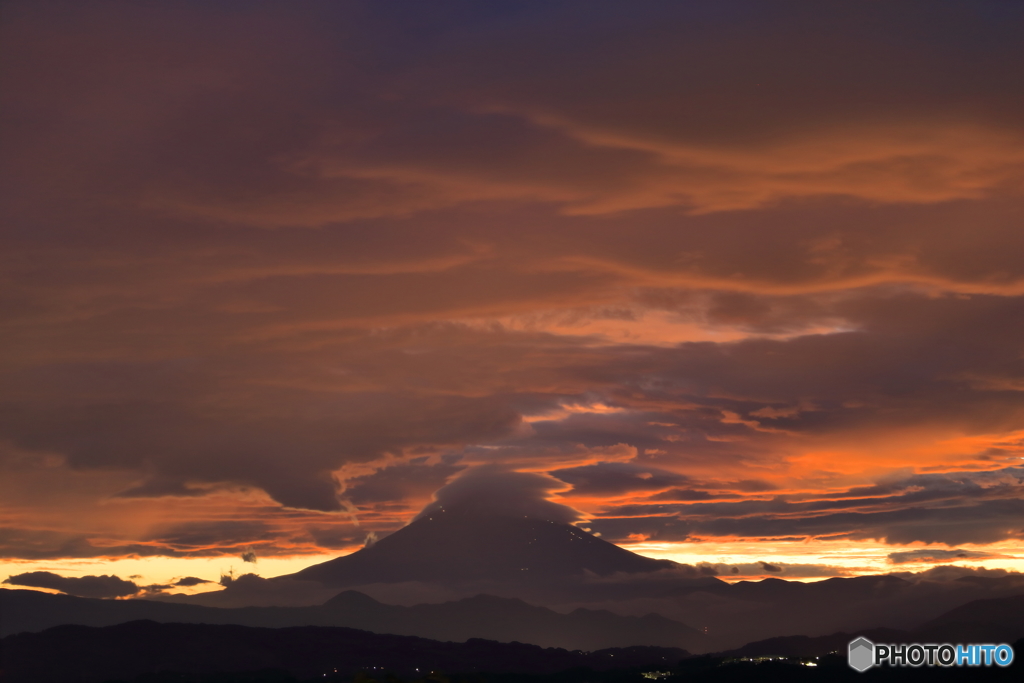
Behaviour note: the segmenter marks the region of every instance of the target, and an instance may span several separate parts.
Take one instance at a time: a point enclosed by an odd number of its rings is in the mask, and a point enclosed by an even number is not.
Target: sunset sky
[[[921,570],[939,564],[1024,570],[1024,3],[999,0],[861,2],[601,1],[195,2],[7,2],[0,15],[0,577],[41,569],[67,576],[113,574],[146,586],[234,570],[279,575],[352,550],[407,523],[449,479],[480,465],[551,475],[546,495],[583,513],[585,528],[641,553],[696,564],[742,566],[741,577],[821,578],[833,575]]]

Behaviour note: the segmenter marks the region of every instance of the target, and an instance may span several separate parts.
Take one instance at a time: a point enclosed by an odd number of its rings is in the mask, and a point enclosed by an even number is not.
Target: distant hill
[[[753,642],[718,655],[728,657],[756,657],[775,656],[798,657],[821,656],[833,651],[844,652],[850,641],[861,635],[874,642],[891,643],[1012,643],[1024,637],[1024,594],[1001,599],[977,600],[953,609],[915,629],[910,630],[876,629],[861,630],[851,633],[841,632],[819,637],[798,636],[778,637]]]
[[[655,599],[636,600],[631,603],[698,627],[707,626],[709,634],[723,649],[773,637],[795,635],[822,636],[839,632],[848,633],[878,628],[912,631],[953,609],[979,599],[1001,600],[1024,593],[1022,577],[1013,575],[977,581],[910,581],[895,576],[876,575],[831,579],[806,583],[776,579],[748,582],[709,584],[699,590],[684,585],[674,592],[665,591]],[[618,611],[622,602],[608,602],[599,605]]]
[[[1024,637],[1024,594],[1005,598],[976,600],[951,610],[923,625],[914,634],[930,641],[953,642],[1008,642]]]
[[[142,619],[163,622],[230,624],[264,627],[324,626],[355,627],[372,632],[419,636],[448,641],[463,641],[474,638],[585,650],[642,645],[686,648],[692,651],[707,651],[706,636],[689,626],[655,614],[642,617],[620,616],[607,611],[579,609],[563,614],[518,600],[483,595],[453,602],[407,607],[383,604],[359,592],[347,591],[317,607],[255,607],[228,609],[142,600],[98,600],[20,590],[0,590],[0,635],[40,630],[63,624],[106,626]]]
[[[410,679],[422,678],[425,668],[468,673],[476,671],[546,674],[576,667],[602,668],[646,665],[667,671],[694,648],[635,647],[611,649],[595,646],[605,642],[696,643],[696,649],[707,649],[707,638],[682,624],[657,616],[634,618],[581,609],[565,615],[513,599],[484,596],[442,604],[406,607],[383,604],[355,591],[345,591],[319,607],[223,609],[139,600],[98,600],[17,590],[0,590],[0,625],[6,631],[39,629],[51,622],[76,620],[93,626],[65,626],[5,637],[0,643],[4,681],[43,683],[70,681],[88,683],[174,671],[187,674],[275,669],[301,679],[324,678],[324,673],[348,676],[360,669],[383,668]],[[843,652],[851,639],[863,635],[876,642],[1019,642],[1024,635],[1024,594],[997,599],[977,600],[955,608],[912,630],[873,628],[812,637],[802,635],[768,638],[714,656],[715,661],[773,656],[805,658]],[[772,582],[760,589],[778,599],[809,594],[803,589]],[[849,586],[887,586],[864,581],[823,586],[820,594],[851,591]],[[547,649],[510,640],[550,640],[572,643],[565,648]],[[487,640],[467,637],[467,633],[489,633]],[[432,641],[406,634],[433,633]],[[362,630],[340,627],[341,623],[362,625]],[[801,669],[777,672],[792,677]],[[151,615],[152,621],[137,621],[139,615]],[[751,593],[756,583],[739,589]]]
[[[407,678],[425,678],[431,671],[454,672],[514,672],[526,674],[548,673],[579,667],[603,669],[645,666],[668,668],[689,655],[685,650],[661,648],[623,648],[586,653],[475,639],[464,643],[448,643],[407,636],[383,635],[348,628],[306,627],[271,629],[229,625],[161,624],[150,621],[136,621],[109,627],[60,626],[45,631],[8,636],[0,640],[5,683],[98,683],[111,680],[131,680],[148,675],[148,680],[187,680],[198,674],[277,670],[304,679],[337,680],[362,670],[379,677],[386,670]],[[173,672],[185,677],[159,676]]]
[[[345,587],[367,584],[412,581],[456,583],[478,580],[534,583],[582,576],[586,573],[602,576],[618,573],[650,572],[677,566],[674,562],[644,557],[596,537],[572,525],[538,519],[482,513],[472,509],[440,509],[414,521],[372,545],[349,555],[315,565],[284,578],[318,581],[328,586]]]
[[[893,576],[867,576],[806,583],[770,580],[729,584],[713,579],[653,578],[648,574],[615,576],[607,580],[576,582],[590,597],[555,604],[569,605],[556,612],[529,600],[481,595],[444,603],[411,606],[389,605],[355,592],[343,592],[325,604],[309,607],[249,607],[233,609],[143,600],[102,601],[57,596],[28,591],[0,590],[0,633],[37,630],[64,623],[105,626],[141,618],[163,622],[226,623],[272,627],[312,625],[355,627],[382,633],[395,633],[450,640],[464,640],[475,637],[588,650],[614,646],[649,645],[682,647],[692,652],[722,651],[766,639],[799,635],[811,638],[881,628],[909,631],[941,627],[944,633],[957,633],[975,640],[996,630],[1011,640],[1024,632],[1012,630],[1024,590],[1016,576],[989,581],[911,582]],[[274,583],[254,576],[254,582]]]

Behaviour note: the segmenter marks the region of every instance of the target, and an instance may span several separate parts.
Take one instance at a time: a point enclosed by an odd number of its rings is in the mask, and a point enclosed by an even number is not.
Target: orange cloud
[[[1024,525],[1015,501],[1024,415],[1019,341],[1024,335],[1024,233],[1020,229],[1024,136],[1015,98],[1021,41],[970,2],[924,22],[910,5],[835,8],[831,20],[804,9],[736,17],[683,3],[642,11],[604,6],[579,14],[545,7],[511,9],[515,22],[427,12],[401,26],[371,7],[312,4],[307,13],[270,5],[227,13],[205,5],[119,9],[102,4],[55,8],[24,4],[1,18],[5,128],[11,143],[3,160],[0,321],[0,549],[14,559],[148,555],[228,557],[251,545],[261,558],[346,550],[402,526],[443,484],[468,467],[489,464],[564,480],[560,496],[586,512],[607,538],[677,544],[687,539],[832,538],[837,543],[1011,543]],[[746,566],[781,560],[749,551]]]

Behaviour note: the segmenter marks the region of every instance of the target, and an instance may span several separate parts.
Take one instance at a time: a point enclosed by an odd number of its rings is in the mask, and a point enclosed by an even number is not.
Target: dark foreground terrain
[[[100,683],[118,681],[126,683],[295,683],[309,681],[495,683],[641,683],[653,679],[669,681],[960,681],[1023,681],[1024,639],[1013,644],[1018,658],[1010,668],[972,668],[943,670],[936,668],[872,670],[862,675],[848,668],[844,653],[796,656],[757,660],[731,653],[721,656],[693,656],[681,649],[647,647],[621,648],[584,652],[475,639],[462,643],[442,642],[413,637],[376,634],[347,628],[307,627],[272,629],[229,625],[169,624],[139,621],[109,627],[59,626],[40,633],[24,633],[0,639],[0,680],[11,683]]]
[[[442,642],[417,637],[377,634],[348,628],[328,627],[257,628],[233,625],[186,624],[163,624],[150,621],[137,621],[108,627],[58,626],[39,633],[24,633],[0,639],[0,659],[5,683],[27,682],[38,683],[97,683],[109,680],[143,681],[248,680],[249,672],[276,671],[268,680],[346,680],[361,674],[386,672],[408,679],[422,678],[435,671],[474,673],[481,672],[547,674],[582,667],[596,670],[643,666],[669,666],[690,655],[684,649],[648,647],[618,648],[586,652],[474,639],[464,643]]]

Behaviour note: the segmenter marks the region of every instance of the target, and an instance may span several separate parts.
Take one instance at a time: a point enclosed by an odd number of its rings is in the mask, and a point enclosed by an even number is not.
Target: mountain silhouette
[[[338,588],[364,584],[415,581],[456,584],[476,580],[535,583],[579,577],[588,573],[601,576],[619,573],[650,572],[678,566],[672,561],[647,558],[619,547],[569,524],[533,518],[479,512],[471,508],[437,508],[381,540],[354,553],[312,566],[284,578],[316,581]]]
[[[356,591],[344,591],[320,606],[221,608],[146,600],[108,600],[47,594],[35,591],[0,589],[0,636],[24,632],[36,632],[59,625],[68,624],[103,627],[142,619],[163,623],[228,624],[272,628],[314,626],[357,628],[371,632],[424,637],[444,641],[465,641],[476,638],[589,651],[612,647],[648,646],[679,647],[692,651],[705,651],[710,647],[704,634],[681,623],[653,613],[640,617],[618,615],[605,610],[576,609],[566,615],[514,599],[482,595],[448,603],[405,606],[384,604]]]
[[[975,600],[952,610],[923,625],[917,633],[921,638],[934,639],[939,638],[953,642],[1007,642],[1024,637],[1024,594],[1005,598]]]

